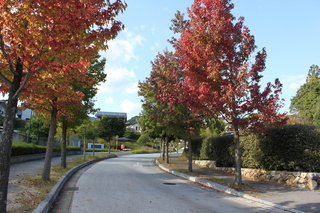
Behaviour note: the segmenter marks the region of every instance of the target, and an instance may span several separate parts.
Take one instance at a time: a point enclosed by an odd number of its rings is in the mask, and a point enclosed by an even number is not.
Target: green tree
[[[38,144],[39,140],[42,138],[46,138],[48,137],[49,127],[48,122],[44,122],[43,120],[44,118],[39,117],[41,116],[34,116],[36,117],[32,117],[28,123],[27,121],[26,127],[25,125],[24,132],[25,132],[29,135],[35,135],[37,136],[37,140],[36,144]]]
[[[110,151],[110,141],[112,138],[113,137],[117,135],[120,137],[122,137],[125,131],[125,124],[124,120],[118,117],[113,116],[109,117],[103,117],[100,121],[101,123],[99,133],[99,137],[104,138],[107,142],[108,140],[109,148],[109,153]]]
[[[129,128],[126,128],[124,133],[124,137],[130,138],[131,139],[136,140],[140,137],[140,133],[137,133],[133,131]]]
[[[209,118],[211,119],[206,119],[205,122],[204,128],[201,129],[200,132],[201,130],[200,136],[205,137],[216,137],[221,135],[225,130],[226,124],[221,119],[215,118]]]
[[[149,137],[148,133],[144,132],[145,133],[142,133],[137,141],[140,145],[146,145],[149,141],[150,143],[151,138]]]
[[[320,118],[319,114],[320,106],[320,68],[316,65],[312,65],[309,70],[308,75],[306,81],[297,91],[296,95],[291,99],[290,112],[296,114],[298,118],[299,122],[311,124],[318,125],[320,124]]]

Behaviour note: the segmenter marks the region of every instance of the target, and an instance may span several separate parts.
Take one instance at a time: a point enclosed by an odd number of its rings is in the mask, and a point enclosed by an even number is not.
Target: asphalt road
[[[286,212],[263,204],[250,201],[246,199],[225,194],[193,183],[170,174],[164,172],[154,165],[153,160],[160,154],[143,154],[139,155],[125,155],[99,162],[82,172],[75,185],[70,208],[70,213],[96,213],[107,212],[124,213],[128,212],[133,213],[172,212],[176,213],[181,212],[200,212],[204,213],[209,212],[235,212],[239,213],[244,212]]]
[[[41,175],[43,170],[44,164],[44,159],[39,159],[41,160],[27,161],[23,163],[19,163],[10,165],[10,170],[9,179],[10,181],[19,179],[31,176],[36,176],[40,174]],[[51,163],[51,167],[58,166],[62,165],[61,164],[61,157],[60,156],[56,157],[52,157]],[[69,155],[71,156],[67,156],[67,162],[74,158],[82,157],[82,155]]]

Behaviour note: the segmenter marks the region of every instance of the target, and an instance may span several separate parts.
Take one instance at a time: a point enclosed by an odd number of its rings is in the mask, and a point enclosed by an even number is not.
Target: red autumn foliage
[[[254,37],[250,34],[250,30],[244,24],[244,17],[240,17],[237,21],[231,12],[234,6],[230,0],[195,0],[190,9],[188,9],[189,21],[185,24],[179,39],[173,40],[173,45],[176,51],[176,56],[179,60],[180,72],[172,71],[176,78],[181,79],[179,83],[174,85],[163,85],[163,90],[164,94],[158,95],[162,100],[171,104],[184,103],[195,115],[200,114],[210,117],[214,115],[223,118],[234,132],[234,139],[236,146],[236,184],[242,184],[241,167],[241,156],[239,144],[239,131],[256,132],[262,131],[266,125],[281,125],[286,122],[286,118],[285,114],[278,113],[283,101],[280,97],[282,85],[278,79],[275,79],[274,83],[268,83],[263,90],[260,83],[262,77],[261,73],[265,70],[265,65],[267,53],[264,48],[260,52],[255,52],[256,49]]]

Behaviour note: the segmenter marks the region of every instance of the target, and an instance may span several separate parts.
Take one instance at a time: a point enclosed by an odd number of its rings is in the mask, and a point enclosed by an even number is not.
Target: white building
[[[33,115],[34,115],[33,111],[30,109],[28,108],[24,110],[18,110],[17,113],[17,117],[23,120],[30,120],[32,116]]]
[[[133,123],[135,124],[131,124],[126,127],[129,128],[134,132],[137,133],[141,133],[141,127],[139,123]]]

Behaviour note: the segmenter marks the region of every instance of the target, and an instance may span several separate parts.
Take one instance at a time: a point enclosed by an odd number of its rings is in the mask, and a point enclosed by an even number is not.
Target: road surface
[[[160,154],[141,154],[139,155],[126,155],[98,162],[82,173],[76,184],[71,207],[71,213],[100,213],[104,212],[127,213],[140,213],[165,212],[182,213],[193,212],[197,213],[230,212],[244,213],[251,212],[286,212],[281,210],[259,203],[206,188],[162,171],[152,162]]]

